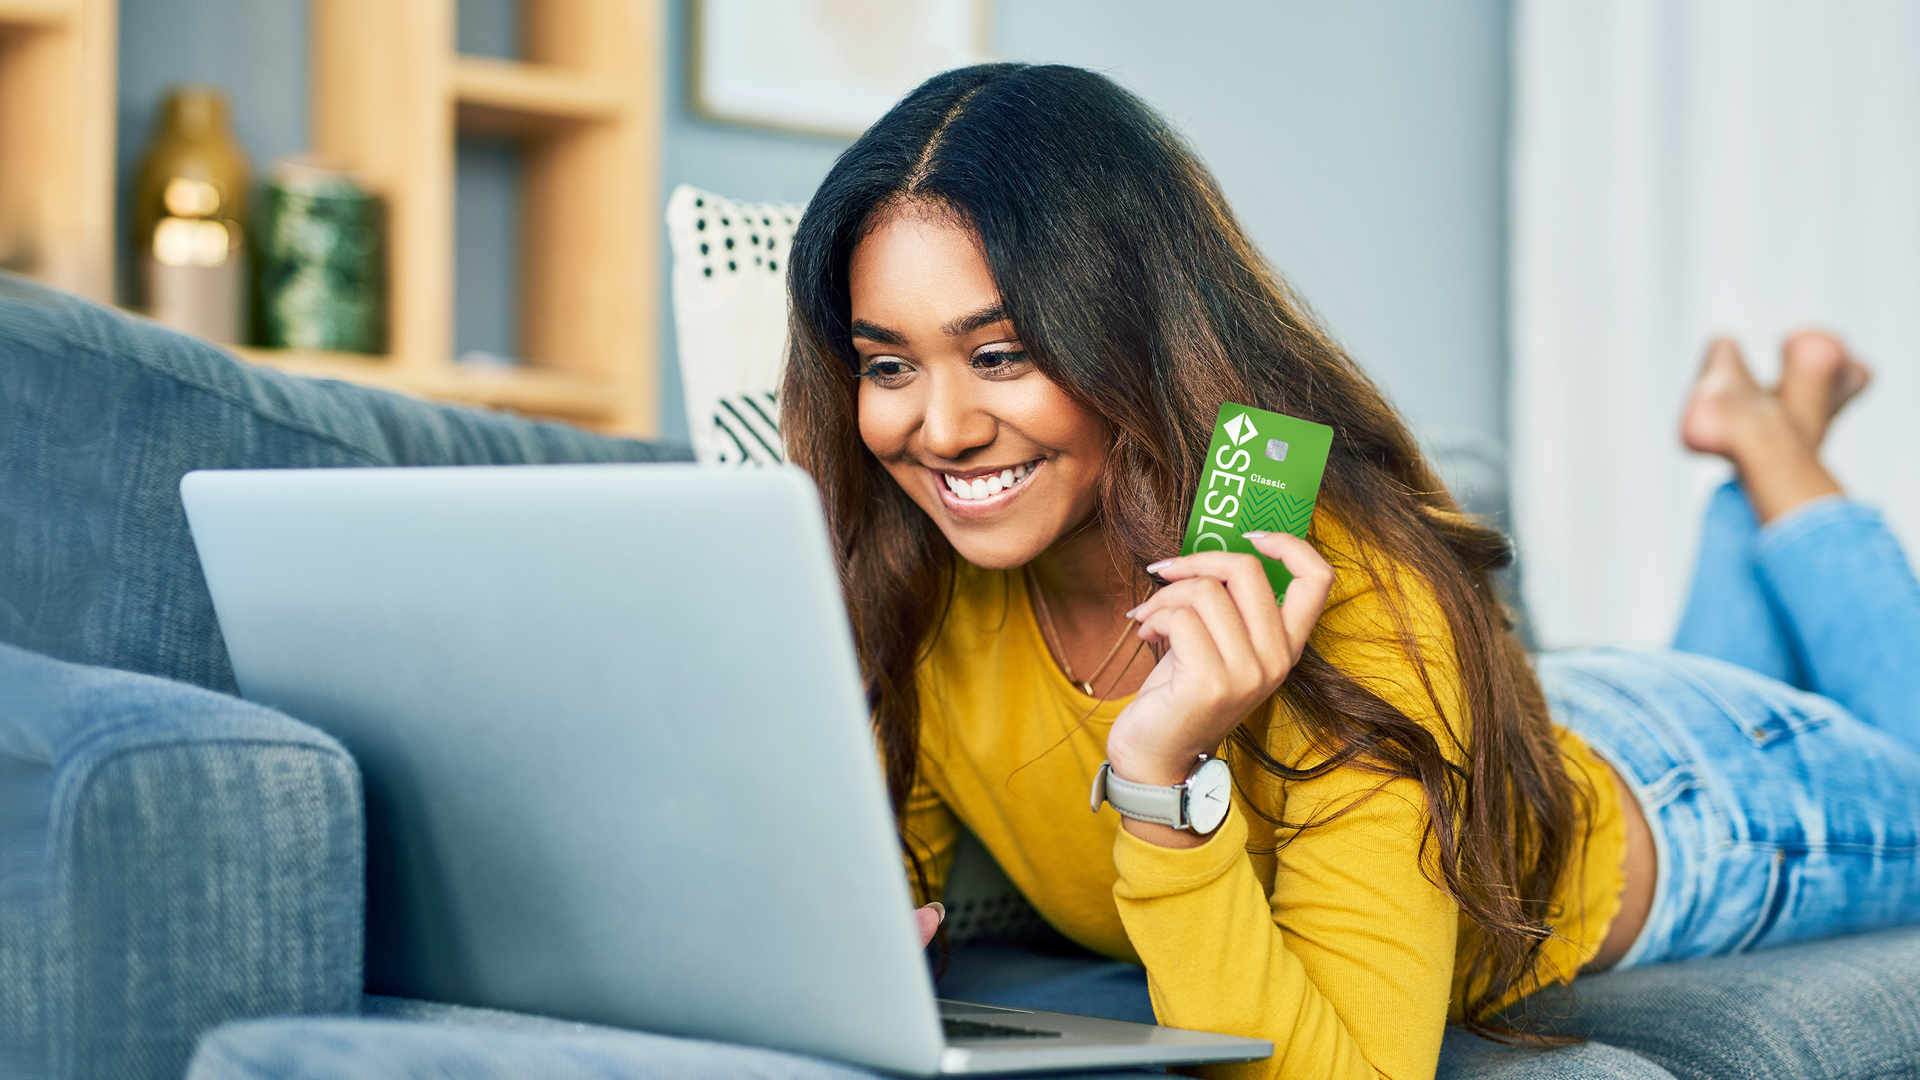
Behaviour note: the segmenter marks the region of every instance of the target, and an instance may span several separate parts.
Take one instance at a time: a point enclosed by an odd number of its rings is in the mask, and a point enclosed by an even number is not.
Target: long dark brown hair
[[[840,157],[805,212],[789,256],[792,317],[781,412],[789,456],[815,478],[824,500],[896,813],[915,779],[919,726],[916,669],[937,633],[949,599],[955,554],[937,527],[896,484],[858,436],[848,277],[850,253],[883,212],[911,203],[954,215],[977,234],[1009,318],[1036,368],[1113,427],[1097,512],[1118,564],[1141,567],[1177,552],[1219,405],[1229,400],[1326,424],[1336,433],[1318,504],[1369,550],[1374,586],[1399,595],[1397,635],[1443,721],[1439,730],[1406,715],[1309,648],[1278,694],[1321,757],[1304,769],[1268,756],[1263,732],[1241,725],[1230,750],[1288,782],[1349,766],[1420,783],[1429,808],[1422,864],[1475,926],[1462,945],[1469,1025],[1511,1034],[1489,1015],[1497,1002],[1532,989],[1556,894],[1578,856],[1583,802],[1558,753],[1543,697],[1490,572],[1511,560],[1504,536],[1462,513],[1429,466],[1403,419],[1254,250],[1201,162],[1150,108],[1103,76],[1071,67],[992,64],[945,72],[913,91]],[[1444,716],[1410,621],[1401,578],[1410,573],[1430,587],[1452,634],[1467,716]]]

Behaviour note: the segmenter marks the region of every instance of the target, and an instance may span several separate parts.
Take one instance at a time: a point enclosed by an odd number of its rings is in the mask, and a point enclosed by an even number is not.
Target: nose
[[[921,430],[922,444],[928,453],[950,460],[958,460],[970,452],[988,446],[996,436],[998,423],[973,392],[980,380],[968,378],[936,378],[929,380],[933,384],[927,402]]]

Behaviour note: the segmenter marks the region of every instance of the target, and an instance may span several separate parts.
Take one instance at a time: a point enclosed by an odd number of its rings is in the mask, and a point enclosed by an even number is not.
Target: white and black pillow
[[[672,279],[680,368],[689,428],[697,460],[709,464],[770,464],[785,460],[778,427],[777,384],[784,361],[788,304],[785,283],[786,257],[802,207],[785,203],[743,203],[681,184],[671,195],[666,213],[674,261]]]

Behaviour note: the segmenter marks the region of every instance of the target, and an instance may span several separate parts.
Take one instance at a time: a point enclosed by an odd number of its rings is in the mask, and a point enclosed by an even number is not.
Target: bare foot
[[[1785,407],[1781,396],[1756,384],[1745,365],[1735,344],[1727,338],[1714,340],[1682,416],[1681,439],[1689,449],[1726,457],[1734,466],[1758,520],[1764,524],[1816,498],[1843,491],[1820,461],[1816,446]],[[1820,420],[1822,433],[1830,410]],[[1841,389],[1837,381],[1829,381],[1829,388]]]
[[[1871,371],[1849,355],[1844,344],[1836,337],[1823,331],[1808,330],[1792,334],[1782,346],[1782,372],[1776,393],[1788,415],[1810,444],[1817,449],[1822,443],[1831,421],[1871,380]]]
[[[1724,336],[1713,341],[1683,413],[1681,428],[1681,442],[1693,451],[1732,457],[1737,444],[1757,414],[1780,414],[1780,402],[1753,379],[1735,343]]]

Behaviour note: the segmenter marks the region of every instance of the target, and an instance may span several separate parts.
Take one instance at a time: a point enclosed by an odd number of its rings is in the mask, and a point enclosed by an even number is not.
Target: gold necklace
[[[1136,624],[1134,620],[1130,620],[1093,673],[1084,681],[1075,678],[1061,640],[1055,630],[1045,595],[1029,568],[1022,568],[1039,617],[1039,621],[1045,642],[1058,658],[1061,667],[1069,682],[1090,697],[1099,697],[1092,684],[1106,669]]]

